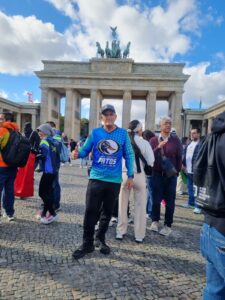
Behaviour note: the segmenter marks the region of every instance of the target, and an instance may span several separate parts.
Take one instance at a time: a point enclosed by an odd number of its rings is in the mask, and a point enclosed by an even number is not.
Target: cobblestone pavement
[[[107,235],[108,241],[112,251],[109,256],[104,256],[97,250],[76,262],[71,258],[72,251],[82,242],[82,227],[87,179],[87,169],[78,169],[78,166],[63,166],[61,170],[60,179],[62,187],[62,210],[59,214],[60,220],[56,223],[48,225],[41,225],[35,218],[40,202],[37,196],[37,189],[40,175],[35,173],[35,197],[24,200],[16,199],[16,220],[10,223],[4,219],[0,225],[0,299],[12,300],[17,299],[115,299],[201,299],[202,291],[204,284],[204,262],[199,253],[199,234],[203,216],[194,215],[192,211],[181,207],[185,199],[177,198],[176,205],[174,232],[171,237],[163,237],[156,233],[149,231],[150,219],[148,222],[146,239],[143,244],[135,244],[133,233],[133,225],[129,225],[129,231],[123,241],[115,241],[115,227],[110,228]]]

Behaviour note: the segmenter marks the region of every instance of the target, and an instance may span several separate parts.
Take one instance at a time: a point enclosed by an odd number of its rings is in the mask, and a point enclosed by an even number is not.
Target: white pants
[[[133,189],[134,195],[134,229],[135,239],[142,239],[145,237],[146,227],[146,180],[145,175],[142,171],[142,173],[134,173],[134,185]],[[131,191],[126,188],[126,184],[127,176],[123,171],[123,182],[120,190],[119,199],[119,207],[118,218],[117,233],[122,235],[126,234],[127,230],[128,223],[127,210],[128,206],[129,198]]]

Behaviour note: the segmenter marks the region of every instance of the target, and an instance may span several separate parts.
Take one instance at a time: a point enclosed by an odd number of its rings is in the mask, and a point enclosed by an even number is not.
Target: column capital
[[[132,98],[132,94],[130,90],[125,90],[123,94],[123,100],[131,100]]]
[[[184,92],[184,90],[183,89],[179,89],[174,91],[176,95],[177,94],[183,94]]]
[[[150,88],[152,89],[148,90],[148,94],[150,94],[157,93],[157,89],[155,88]]]

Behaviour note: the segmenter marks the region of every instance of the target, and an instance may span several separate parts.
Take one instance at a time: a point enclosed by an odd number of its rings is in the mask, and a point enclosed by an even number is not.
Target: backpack
[[[220,179],[220,175],[218,171],[215,152],[216,144],[218,136],[217,134],[209,134],[203,141],[199,147],[199,151],[193,166],[193,180],[196,187],[196,202],[198,206],[212,215],[217,216],[225,216],[225,193]]]
[[[7,129],[9,132],[9,137],[8,141],[6,145],[1,151],[1,153],[3,160],[8,166],[13,167],[23,167],[26,165],[31,149],[30,143],[29,140],[20,133],[11,129]]]
[[[68,162],[69,158],[69,153],[68,149],[64,143],[62,142],[61,142],[60,157],[60,162],[64,163],[67,162]]]

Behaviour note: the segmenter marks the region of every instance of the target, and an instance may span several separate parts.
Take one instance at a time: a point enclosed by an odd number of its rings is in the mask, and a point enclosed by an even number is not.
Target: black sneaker
[[[110,247],[104,242],[100,241],[100,252],[105,255],[111,254],[110,253]]]
[[[82,244],[78,249],[74,251],[72,255],[74,259],[79,259],[83,257],[87,254],[93,252],[95,249],[94,245],[90,245],[88,246],[84,244]]]

